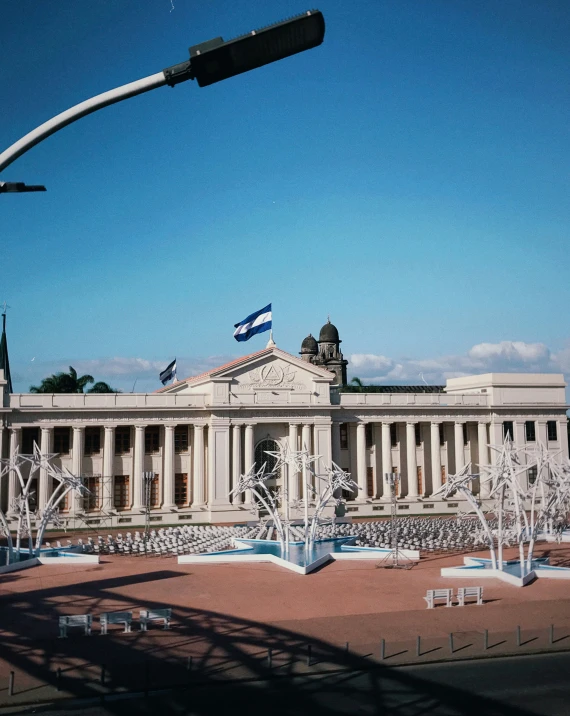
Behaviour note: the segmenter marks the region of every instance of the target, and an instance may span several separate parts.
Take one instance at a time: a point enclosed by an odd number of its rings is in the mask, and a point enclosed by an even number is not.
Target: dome
[[[325,325],[321,328],[319,338],[319,343],[340,343],[338,331],[336,327],[331,323],[329,319]]]
[[[313,336],[310,333],[302,342],[300,354],[311,354],[316,355],[318,352],[318,347],[317,342]]]

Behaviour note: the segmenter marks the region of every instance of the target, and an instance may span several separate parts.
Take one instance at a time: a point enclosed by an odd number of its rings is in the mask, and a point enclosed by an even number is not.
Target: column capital
[[[463,425],[467,422],[464,420],[456,420],[454,421],[455,425]]]
[[[203,431],[203,430],[206,426],[206,424],[204,423],[193,423],[192,425],[195,430]]]
[[[171,432],[173,432],[177,426],[178,425],[171,424],[168,424],[164,425],[165,429]]]
[[[147,425],[145,424],[135,424],[134,426],[137,431],[143,430],[146,429]]]
[[[105,431],[106,432],[110,432],[115,430],[116,429],[116,425],[104,425],[103,427]]]
[[[418,421],[415,421],[407,420],[406,423],[407,426],[410,426],[415,427],[418,423]]]
[[[392,425],[395,421],[391,420],[382,420],[381,423],[384,427],[384,425],[388,426]]]
[[[429,421],[431,425],[439,425],[443,423],[444,421],[441,419],[430,419],[430,421]]]
[[[82,424],[83,425],[73,425],[71,426],[74,432],[75,431],[84,431],[86,426]]]
[[[491,421],[488,419],[482,418],[478,418],[477,421],[478,425],[486,425],[490,424]]]
[[[358,422],[356,426],[358,431],[359,430],[365,429],[366,425],[366,423],[362,422]]]

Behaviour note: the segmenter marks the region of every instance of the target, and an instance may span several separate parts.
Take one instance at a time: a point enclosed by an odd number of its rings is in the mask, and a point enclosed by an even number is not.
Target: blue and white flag
[[[234,338],[238,341],[248,341],[253,335],[272,329],[272,316],[271,303],[265,307],[253,313],[235,325]]]
[[[167,382],[172,379],[176,380],[176,359],[174,359],[167,367],[165,370],[161,372],[159,378],[163,385],[166,385]]]

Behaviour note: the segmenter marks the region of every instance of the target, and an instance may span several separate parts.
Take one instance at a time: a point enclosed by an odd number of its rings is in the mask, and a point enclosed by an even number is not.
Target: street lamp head
[[[173,85],[188,79],[196,79],[200,88],[315,47],[323,43],[325,28],[324,17],[320,11],[312,10],[287,20],[277,23],[225,42],[221,37],[190,47],[190,61],[170,68],[164,71],[168,84]]]
[[[0,182],[0,193],[20,193],[29,192],[46,191],[45,186],[41,185],[27,185],[23,182]]]

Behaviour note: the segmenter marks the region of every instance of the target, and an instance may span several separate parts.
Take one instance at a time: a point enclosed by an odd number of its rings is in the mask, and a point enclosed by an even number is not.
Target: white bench
[[[131,632],[132,616],[132,611],[127,611],[125,612],[103,613],[99,616],[101,628],[101,634],[107,634],[108,625],[113,624],[124,624],[124,633]]]
[[[67,638],[68,634],[67,633],[68,628],[73,627],[80,627],[84,629],[85,635],[91,635],[92,621],[92,615],[88,614],[82,614],[84,615],[62,616],[59,617],[59,638]]]
[[[475,598],[477,605],[483,605],[483,587],[464,587],[462,588],[458,588],[457,596],[458,602],[458,606],[465,606],[465,599],[470,598]]]
[[[170,628],[171,615],[172,609],[170,608],[164,608],[166,609],[148,610],[140,610],[139,618],[140,620],[140,629],[146,631],[149,622],[156,621],[163,621],[165,630]]]
[[[432,590],[428,590],[424,599],[427,603],[427,608],[434,608],[435,604],[435,601],[444,600],[445,602],[445,606],[450,607],[452,606],[453,589],[436,589]]]

